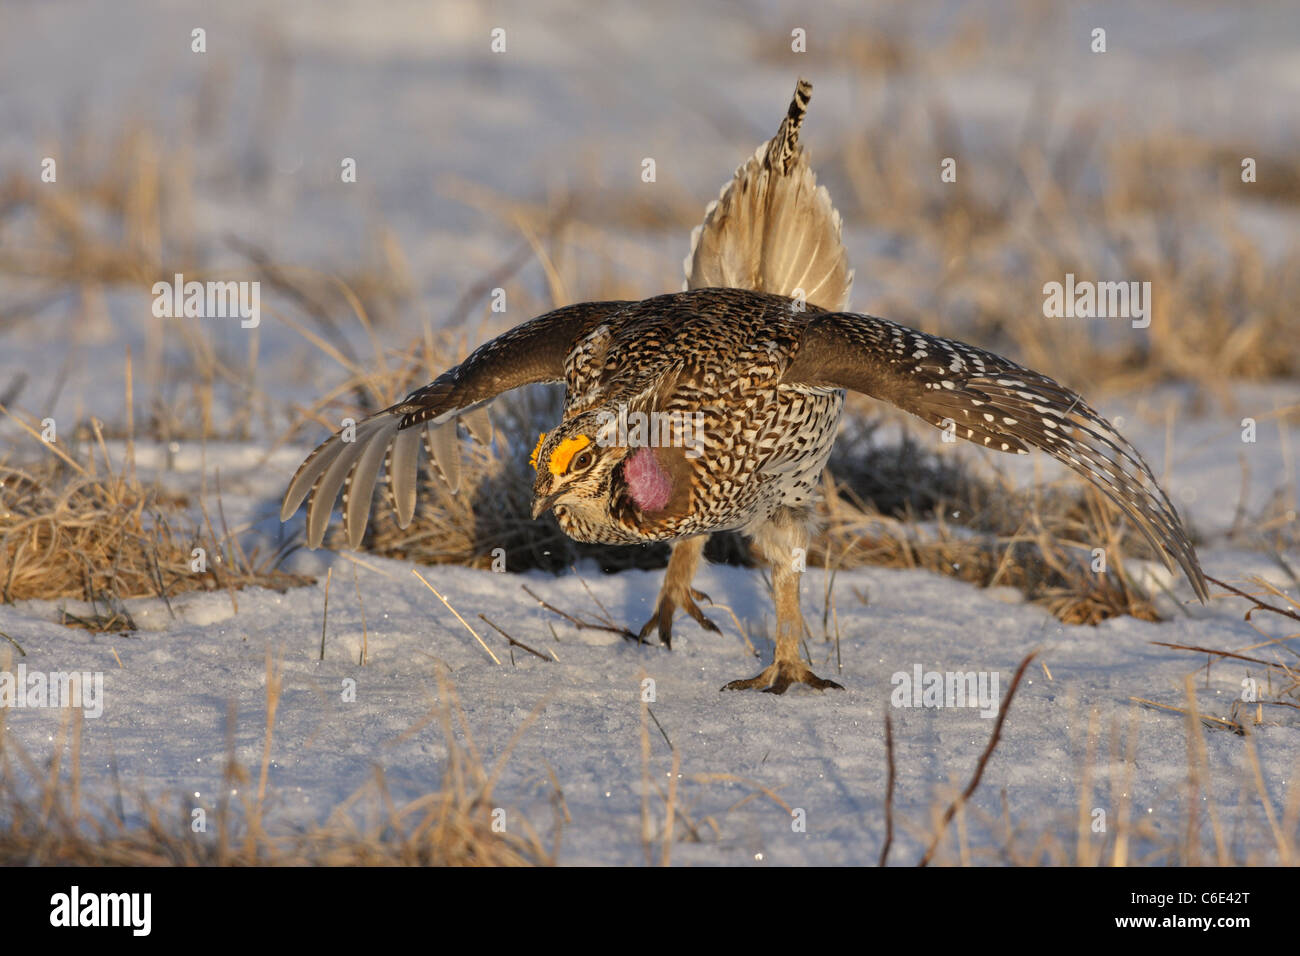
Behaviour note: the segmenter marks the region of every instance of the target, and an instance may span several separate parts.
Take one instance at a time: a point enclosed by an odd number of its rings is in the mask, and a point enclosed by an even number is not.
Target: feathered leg
[[[794,683],[803,683],[819,690],[831,688],[843,689],[842,685],[816,676],[799,656],[799,642],[803,632],[803,622],[799,599],[800,572],[796,571],[795,548],[807,549],[810,535],[807,514],[782,507],[764,524],[755,537],[755,543],[763,557],[770,563],[777,621],[774,662],[754,678],[731,681],[721,690],[762,689],[769,693],[782,694]]]

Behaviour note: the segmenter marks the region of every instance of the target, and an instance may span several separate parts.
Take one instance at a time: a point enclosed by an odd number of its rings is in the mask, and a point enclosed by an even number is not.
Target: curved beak
[[[533,502],[532,513],[533,519],[537,519],[548,511],[555,503],[560,496],[559,492],[542,497],[535,497]]]

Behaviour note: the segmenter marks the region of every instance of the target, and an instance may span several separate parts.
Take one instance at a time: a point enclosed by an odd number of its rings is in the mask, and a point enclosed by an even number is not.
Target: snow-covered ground
[[[1179,844],[1187,818],[1189,743],[1180,714],[1132,707],[1135,697],[1183,707],[1185,675],[1196,672],[1197,706],[1225,718],[1256,665],[1214,663],[1151,641],[1240,650],[1294,631],[1266,614],[1244,623],[1241,600],[1175,607],[1166,623],[1113,619],[1095,628],[1066,626],[1010,589],[984,590],[924,572],[866,569],[838,573],[834,586],[840,645],[822,642],[823,572],[809,570],[802,590],[816,672],[845,684],[845,692],[718,693],[726,681],[755,674],[770,657],[771,602],[758,571],[706,566],[696,585],[713,597],[717,636],[680,617],[672,651],[569,625],[523,593],[524,584],[557,608],[591,618],[602,604],[616,623],[636,628],[651,614],[659,575],[642,572],[509,575],[451,567],[418,569],[479,632],[503,663],[497,664],[402,562],[295,553],[290,567],[319,575],[317,585],[278,593],[204,594],[130,604],[138,633],[101,636],[59,626],[52,602],[0,605],[0,630],[23,646],[24,658],[0,640],[0,670],[102,672],[104,713],[85,725],[81,766],[88,792],[184,793],[211,810],[221,795],[228,704],[235,703],[237,758],[256,768],[263,744],[267,647],[284,660],[283,696],[276,716],[270,783],[280,822],[319,822],[382,766],[395,797],[414,797],[440,787],[446,746],[436,720],[416,729],[440,700],[436,669],[445,665],[484,759],[498,756],[536,708],[497,785],[497,800],[548,834],[557,780],[568,812],[559,859],[566,864],[642,862],[642,694],[652,679],[651,774],[666,787],[671,743],[681,757],[679,799],[704,839],[675,846],[677,863],[875,863],[884,837],[885,714],[893,716],[897,768],[895,862],[913,862],[926,847],[933,810],[968,780],[994,726],[977,708],[893,707],[894,676],[916,670],[996,674],[1003,695],[1023,655],[1039,649],[964,824],[972,847],[1004,847],[1003,809],[1029,846],[1042,832],[1073,848],[1080,814],[1146,818],[1153,835],[1134,844],[1131,859]],[[206,143],[199,159],[198,227],[208,243],[232,230],[288,260],[334,267],[357,258],[376,212],[403,245],[424,311],[405,317],[386,344],[399,345],[508,254],[518,237],[466,208],[444,184],[455,175],[491,185],[505,196],[534,199],[585,176],[635,189],[642,156],[655,155],[664,179],[707,200],[739,160],[734,140],[764,138],[799,69],[816,82],[815,122],[832,125],[854,116],[855,65],[787,63],[758,51],[788,45],[789,30],[806,17],[812,46],[843,18],[874,18],[922,42],[950,8],[898,20],[849,2],[815,10],[769,3],[741,30],[732,4],[619,5],[604,19],[575,4],[361,4],[121,3],[0,4],[0,170],[34,169],[64,127],[86,121],[108,143],[115,123],[142,121],[161,138],[183,131],[206,69],[227,72],[232,140]],[[930,77],[977,141],[1014,131],[1037,82],[1105,112],[1142,82],[1148,110],[1190,130],[1217,122],[1266,142],[1300,90],[1295,9],[1237,21],[1224,12],[1175,4],[1139,19],[1120,3],[1074,12],[1004,70],[969,74],[959,61]],[[1296,595],[1295,583],[1267,552],[1246,550],[1227,535],[1240,506],[1253,515],[1278,493],[1295,508],[1297,444],[1278,411],[1297,402],[1295,383],[1232,387],[1234,403],[1196,408],[1179,389],[1094,403],[1133,438],[1205,541],[1199,552],[1207,573],[1228,580],[1259,572]],[[149,354],[148,290],[116,287],[92,303],[93,325],[75,326],[76,305],[2,333],[0,383],[31,379],[16,405],[73,422],[89,412],[121,425],[123,346]],[[1276,849],[1246,749],[1256,747],[1272,813],[1294,802],[1300,734],[1293,712],[1272,707],[1249,739],[1206,728],[1208,776],[1198,798],[1221,818],[1233,858],[1272,859]],[[291,415],[287,407],[247,444],[184,445],[163,482],[193,491],[202,461],[221,471],[223,505],[231,523],[273,542],[280,494],[308,446],[269,450]],[[337,383],[340,371],[271,317],[261,329],[260,377],[267,389],[304,407]],[[1052,50],[1059,30],[1086,34],[1093,18],[1110,24],[1115,67],[1072,83],[1078,65]],[[57,711],[10,708],[4,731],[38,759],[49,758],[61,718]],[[288,100],[257,112],[267,37],[291,54]],[[1038,457],[995,461],[1022,480],[1060,475]],[[511,53],[498,63],[483,52],[494,25],[507,27]],[[358,190],[336,187],[339,156],[359,156]],[[333,566],[325,660],[318,661],[326,568]],[[510,650],[478,613],[553,661]],[[188,40],[195,25],[208,29],[209,57],[198,66]],[[141,443],[141,478],[156,476],[162,453]],[[238,326],[207,330],[219,345],[244,349]],[[1135,763],[1111,760],[1128,746],[1130,719],[1136,729]],[[1182,59],[1204,46],[1214,66],[1192,69]],[[872,278],[860,275],[856,305],[870,307]],[[1243,417],[1257,419],[1256,441],[1242,442]],[[1224,90],[1249,90],[1249,110]],[[0,425],[7,446],[29,441]],[[725,604],[764,659],[754,657]],[[647,277],[646,295],[672,289]],[[696,108],[696,84],[715,94]],[[994,29],[1010,15],[990,6]]]

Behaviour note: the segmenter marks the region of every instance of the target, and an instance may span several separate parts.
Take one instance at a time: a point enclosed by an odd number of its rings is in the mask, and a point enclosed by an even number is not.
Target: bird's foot
[[[777,661],[752,678],[732,681],[719,690],[727,690],[761,689],[766,693],[782,694],[793,684],[802,683],[821,691],[830,688],[844,690],[843,686],[835,682],[817,677],[801,660]]]
[[[715,633],[721,633],[717,625],[710,620],[695,603],[696,599],[712,603],[707,594],[689,587],[675,593],[666,589],[661,592],[658,605],[655,613],[640,630],[638,640],[643,643],[651,631],[657,628],[660,639],[665,646],[671,649],[672,623],[675,612],[679,607],[684,610],[704,628]]]

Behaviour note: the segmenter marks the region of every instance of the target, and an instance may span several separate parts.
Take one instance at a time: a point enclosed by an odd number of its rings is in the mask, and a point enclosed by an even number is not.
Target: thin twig
[[[662,725],[654,714],[652,709],[647,706],[647,711],[659,730],[670,750],[675,752],[675,749],[672,744]]]
[[[544,608],[558,615],[580,629],[592,629],[615,633],[630,639],[638,640],[638,635],[624,627],[587,622],[573,616],[555,607],[542,599],[525,585],[521,585],[522,589],[533,598]]]
[[[941,823],[924,855],[918,862],[919,867],[929,866],[939,842],[959,807],[967,802],[979,785],[984,770],[993,752],[1000,741],[1002,728],[1010,706],[1027,667],[1034,658],[1037,652],[1031,652],[1020,663],[1014,675],[1010,686],[1001,706],[990,741],[981,755],[974,774],[964,791],[947,808]]]
[[[614,626],[614,621],[608,610],[592,591],[585,580],[577,573],[576,567],[571,568],[584,589],[595,604],[601,611],[603,615],[602,620],[607,624]]]
[[[354,586],[359,606],[363,628],[363,640],[359,658],[359,666],[366,666],[368,647],[368,630],[364,610],[364,606],[359,587],[359,581],[356,570],[356,566],[353,564],[353,570]]]
[[[479,612],[478,617],[507,639],[511,646],[516,646],[547,662],[552,660],[546,656],[512,637],[483,614]]]
[[[324,603],[324,609],[323,613],[319,660],[324,661],[325,649],[326,632],[328,609],[328,602],[332,577],[332,565],[327,571],[327,579],[325,588]]]
[[[1232,652],[1175,643],[1150,641],[1151,644],[1176,649],[1209,654],[1217,656],[1241,660],[1260,664],[1271,667],[1282,667],[1281,664]]]
[[[885,819],[886,833],[878,864],[881,868],[885,866],[893,838],[893,803],[896,775],[895,768],[894,745],[891,716],[886,712],[885,719],[886,753],[887,759],[887,789],[885,803]]]
[[[1253,602],[1254,606],[1245,614],[1245,619],[1249,620],[1252,613],[1256,610],[1266,610],[1295,620],[1300,622],[1300,613],[1268,604],[1251,595],[1208,575],[1206,579],[1236,595]]]

